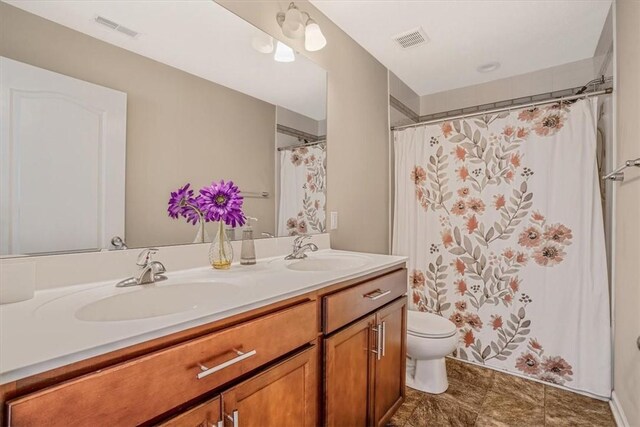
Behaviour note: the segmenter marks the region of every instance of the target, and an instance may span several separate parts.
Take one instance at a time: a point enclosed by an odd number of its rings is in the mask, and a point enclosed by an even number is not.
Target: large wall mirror
[[[194,243],[201,238],[198,226],[168,216],[169,194],[188,183],[195,192],[214,181],[232,180],[243,194],[245,215],[258,219],[251,222],[255,238],[325,232],[326,168],[326,71],[213,1],[20,1],[0,2],[1,129],[0,134],[0,257],[118,249],[124,247],[116,235],[130,248]],[[206,235],[214,236],[217,224],[205,223]],[[242,237],[241,229],[226,230],[234,238]]]

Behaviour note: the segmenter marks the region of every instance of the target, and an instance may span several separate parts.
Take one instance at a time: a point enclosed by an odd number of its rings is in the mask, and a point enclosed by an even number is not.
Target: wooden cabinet
[[[184,412],[168,420],[157,425],[157,427],[211,427],[222,426],[221,409],[221,399],[219,395],[217,397]]]
[[[375,425],[382,426],[388,421],[403,401],[405,380],[406,350],[406,300],[404,298],[381,309],[376,314],[376,329],[381,328],[381,334],[382,340],[380,357],[375,358],[375,370],[373,391],[373,412]]]
[[[313,427],[317,425],[318,411],[318,357],[316,347],[314,346],[223,393],[222,398],[223,415],[226,426],[235,427],[267,426],[290,427]]]
[[[407,290],[407,284],[406,269],[395,271],[328,295],[323,297],[323,333],[328,334],[361,317],[406,294]]]
[[[169,411],[282,356],[317,339],[317,303],[307,302],[266,315],[141,357],[126,361],[109,368],[85,375],[13,400],[8,403],[9,424],[13,426],[42,425],[67,427],[72,419],[74,426],[116,425],[120,426],[137,425]],[[279,331],[278,339],[273,335]]]
[[[383,426],[402,402],[404,393],[406,317],[406,269],[390,267],[383,271],[356,278],[226,319],[101,356],[98,362],[87,360],[2,386],[0,390],[0,401],[6,409],[0,424],[13,427],[30,426],[129,426],[154,424],[165,427],[232,427],[275,426],[308,427],[324,424],[342,427]]]
[[[403,297],[326,338],[324,342],[325,368],[324,386],[325,390],[325,402],[324,407],[326,425],[340,427],[384,426],[403,401],[404,392],[406,325],[406,298]]]
[[[356,426],[361,427],[367,425],[370,395],[370,378],[372,358],[372,328],[374,324],[375,316],[371,315],[336,333],[324,341],[325,367],[325,421],[328,426],[336,426],[343,427]]]

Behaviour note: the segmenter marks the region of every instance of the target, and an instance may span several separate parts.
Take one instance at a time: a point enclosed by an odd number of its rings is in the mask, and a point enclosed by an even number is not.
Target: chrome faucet
[[[141,268],[137,277],[131,277],[123,280],[117,283],[115,287],[126,287],[154,283],[158,281],[166,279],[166,276],[162,275],[167,271],[161,262],[151,260],[152,256],[158,252],[158,249],[154,248],[149,248],[143,250],[138,256],[136,264]]]
[[[294,241],[292,253],[286,256],[284,260],[291,260],[295,259],[298,260],[302,259],[307,258],[307,254],[305,252],[310,249],[313,252],[318,251],[318,248],[316,244],[310,242],[303,245],[302,243],[308,239],[312,237],[308,235],[299,235]]]

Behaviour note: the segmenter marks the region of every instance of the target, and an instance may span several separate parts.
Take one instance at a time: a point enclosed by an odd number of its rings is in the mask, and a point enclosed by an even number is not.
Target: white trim
[[[613,185],[612,191],[609,194],[611,200],[610,204],[611,208],[609,212],[611,216],[610,231],[610,246],[611,248],[608,261],[611,263],[610,274],[610,305],[611,327],[611,379],[612,389],[616,388],[615,379],[615,371],[616,365],[615,360],[616,344],[615,340],[616,334],[616,301],[617,297],[616,288],[616,283],[617,279],[616,268],[617,250],[616,252],[617,238],[616,206],[618,185]],[[616,1],[611,4],[613,15],[613,51],[612,64],[614,80],[613,85],[614,90],[612,100],[612,110],[613,114],[612,123],[612,148],[610,158],[613,164],[617,164],[618,146],[618,131],[617,102],[618,79],[617,60],[617,12]]]
[[[388,162],[388,228],[388,249],[388,254],[391,254],[393,249],[393,218],[394,214],[395,184],[395,170],[393,154],[393,145],[392,141],[393,133],[391,130],[391,108],[389,97],[391,95],[390,86],[390,70],[387,68],[387,96],[386,100],[387,106],[387,122],[389,130],[387,137],[388,150],[387,154]]]
[[[460,359],[452,356],[445,356],[448,358],[458,361],[489,369],[500,372],[505,374],[510,375],[528,380],[564,390],[570,392],[603,401],[610,401],[610,397],[597,395],[586,391],[574,389],[565,386],[554,384],[536,379],[528,376],[498,368],[496,367],[490,366],[473,361]]]
[[[630,426],[627,419],[625,415],[622,407],[617,397],[615,390],[612,393],[612,397],[609,403],[615,422],[618,427],[628,427]]]

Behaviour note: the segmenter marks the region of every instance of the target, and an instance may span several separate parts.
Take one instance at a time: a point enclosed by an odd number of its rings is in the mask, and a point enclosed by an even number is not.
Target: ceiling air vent
[[[132,38],[136,38],[139,34],[139,33],[135,31],[121,25],[113,21],[98,15],[95,19],[97,23],[119,32],[128,36]]]
[[[406,49],[414,47],[425,44],[430,40],[422,28],[418,27],[418,28],[408,31],[399,34],[392,37],[392,38],[402,49]]]

